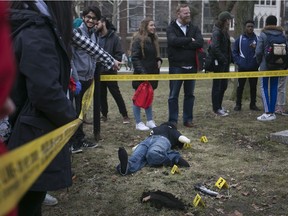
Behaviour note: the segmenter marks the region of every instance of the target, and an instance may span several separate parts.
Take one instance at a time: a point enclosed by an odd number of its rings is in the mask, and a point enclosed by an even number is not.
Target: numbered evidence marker
[[[229,189],[229,187],[225,179],[221,177],[219,177],[219,178],[215,184],[215,186],[219,188],[221,190],[223,188]]]
[[[201,142],[206,143],[208,142],[208,140],[206,136],[202,136],[200,139]]]
[[[177,165],[174,165],[171,170],[171,174],[179,173],[180,175],[180,171]]]
[[[192,144],[190,143],[184,143],[183,147],[184,149],[188,149],[192,148]]]
[[[199,196],[198,192],[193,201],[193,206],[195,207],[200,206],[205,207],[205,204],[200,195]]]

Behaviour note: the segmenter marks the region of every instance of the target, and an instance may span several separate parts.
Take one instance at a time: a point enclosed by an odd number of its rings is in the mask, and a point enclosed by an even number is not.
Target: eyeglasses
[[[97,21],[97,19],[98,18],[94,17],[88,15],[84,17],[86,18],[85,19],[91,20],[92,18],[93,21]]]

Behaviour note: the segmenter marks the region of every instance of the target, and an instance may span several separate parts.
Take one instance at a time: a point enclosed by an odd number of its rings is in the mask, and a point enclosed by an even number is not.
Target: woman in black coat
[[[67,93],[71,69],[68,49],[72,31],[71,6],[71,2],[67,1],[40,1],[18,1],[12,2],[11,18],[13,41],[17,65],[17,79],[11,97],[16,106],[16,110],[15,115],[10,118],[13,126],[13,131],[8,144],[8,149],[14,149],[63,125],[70,122],[76,118],[76,113],[71,102],[67,97]],[[19,215],[41,215],[41,205],[47,191],[57,190],[71,186],[72,182],[71,173],[71,165],[69,147],[67,143],[50,164],[38,178],[20,201],[19,206]]]
[[[142,21],[138,32],[136,32],[133,38],[132,43],[132,54],[131,54],[134,71],[134,74],[159,74],[162,61],[160,57],[159,44],[158,38],[155,32],[155,25],[153,19],[147,18]],[[152,105],[145,110],[147,121],[146,126],[141,120],[141,108],[133,104],[133,111],[136,123],[136,130],[148,130],[152,128],[156,127],[155,123],[153,119],[152,110]],[[142,81],[132,81],[132,87],[136,90]],[[158,81],[149,81],[155,91],[158,85]]]

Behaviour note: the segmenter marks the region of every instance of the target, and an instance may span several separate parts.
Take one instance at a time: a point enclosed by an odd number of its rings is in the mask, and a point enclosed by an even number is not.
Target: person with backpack
[[[254,32],[254,20],[247,20],[244,24],[244,34],[240,35],[240,37],[235,41],[233,50],[232,54],[233,54],[234,63],[238,65],[238,72],[253,71],[258,71],[259,66],[256,60],[255,51],[258,38]],[[250,87],[250,110],[260,111],[260,110],[256,105],[256,100],[257,84],[258,78],[248,78]],[[242,96],[245,84],[247,78],[238,78],[238,82],[236,96],[236,105],[234,108],[235,111],[241,111],[242,105],[241,100],[242,102]]]
[[[271,15],[266,18],[265,26],[260,34],[256,48],[256,57],[258,64],[260,64],[260,71],[278,70],[282,70],[287,68],[287,49],[286,38],[284,34],[284,30],[281,26],[277,26],[277,17]],[[276,119],[275,111],[275,107],[277,99],[278,77],[260,77],[260,83],[261,93],[264,110],[265,111],[261,116],[257,117],[257,120],[262,121],[270,121]]]
[[[138,31],[134,35],[131,43],[132,51],[132,61],[134,69],[134,74],[159,74],[162,61],[160,57],[160,53],[158,37],[155,31],[155,25],[153,19],[149,18],[145,18],[141,23]],[[146,108],[145,107],[145,111],[147,120],[146,126],[141,120],[141,107],[137,106],[137,105],[133,104],[133,110],[134,116],[136,123],[136,129],[138,130],[145,131],[157,127],[153,119],[152,105]],[[136,90],[143,81],[132,81],[132,87]],[[154,90],[158,87],[158,81],[148,81],[152,86]]]

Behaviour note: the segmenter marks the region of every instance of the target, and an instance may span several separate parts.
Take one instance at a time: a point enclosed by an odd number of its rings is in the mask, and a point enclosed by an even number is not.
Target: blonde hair
[[[144,18],[146,19],[142,20],[139,28],[137,32],[135,32],[132,39],[131,44],[132,46],[132,44],[136,39],[140,39],[140,44],[143,57],[145,58],[144,47],[145,41],[148,41],[153,42],[156,49],[157,55],[157,57],[160,57],[160,51],[158,37],[156,33],[151,37],[150,38],[149,33],[147,29],[149,24],[149,22],[154,21],[152,18]]]

